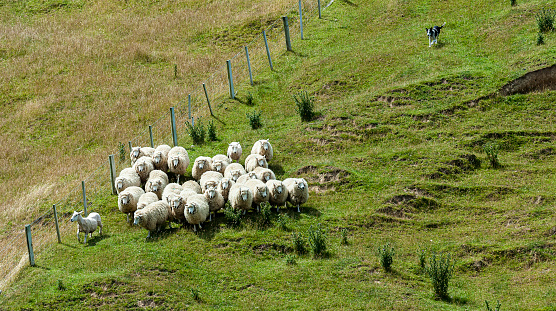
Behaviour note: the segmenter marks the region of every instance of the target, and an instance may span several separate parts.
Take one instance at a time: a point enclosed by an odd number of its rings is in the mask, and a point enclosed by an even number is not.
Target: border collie
[[[429,39],[429,47],[433,46],[431,45],[438,42],[437,41],[440,31],[445,25],[447,23],[445,22],[441,25],[443,26],[435,26],[431,28],[426,28],[427,35]]]

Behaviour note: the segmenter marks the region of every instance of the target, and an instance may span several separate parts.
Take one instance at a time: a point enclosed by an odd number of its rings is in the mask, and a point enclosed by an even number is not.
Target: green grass
[[[306,40],[293,42],[294,53],[284,51],[273,58],[275,71],[258,72],[254,88],[246,82],[237,86],[239,93],[251,92],[257,100],[253,108],[224,97],[216,99],[215,114],[225,122],[219,124],[219,140],[194,147],[189,158],[225,152],[228,142],[240,140],[246,151],[259,138],[270,138],[276,156],[270,164],[279,178],[306,177],[311,187],[310,198],[298,214],[293,207],[279,211],[287,214],[287,231],[277,226],[260,226],[260,216],[253,212],[241,217],[237,226],[229,226],[222,212],[198,234],[186,229],[172,229],[146,242],[147,231],[127,226],[114,197],[103,193],[91,202],[106,202],[97,207],[105,220],[106,236],[93,238],[87,246],[78,244],[73,233],[63,237],[64,244],[53,244],[36,256],[38,266],[25,268],[14,283],[0,295],[0,309],[140,309],[147,306],[156,309],[296,310],[335,309],[364,310],[484,310],[485,301],[500,301],[504,310],[552,310],[556,308],[555,262],[556,238],[554,182],[556,174],[554,90],[502,97],[494,95],[503,84],[527,72],[553,64],[556,57],[553,34],[546,34],[544,45],[536,46],[535,13],[545,4],[535,0],[512,7],[507,2],[475,1],[469,11],[470,2],[384,1],[334,1],[321,20],[311,19],[304,24]],[[426,254],[450,253],[455,264],[447,299],[436,301],[431,281],[419,265],[419,253],[426,248]],[[313,259],[312,252],[296,255],[291,233],[304,233],[319,223],[326,232],[327,257]],[[304,90],[315,96],[314,108],[318,117],[310,122],[301,122],[291,95]],[[396,245],[395,270],[384,274],[375,250],[386,243]],[[437,44],[429,49],[424,28],[447,21]],[[265,116],[264,127],[252,132],[245,115],[257,108]],[[497,157],[502,167],[493,170],[483,148],[487,143],[499,146]],[[343,228],[349,229],[349,245],[341,245]],[[188,147],[192,140],[182,133],[179,143]],[[200,38],[211,38],[218,29],[199,33]],[[68,7],[58,14],[70,14],[79,8]],[[277,223],[277,213],[272,208],[271,223]]]

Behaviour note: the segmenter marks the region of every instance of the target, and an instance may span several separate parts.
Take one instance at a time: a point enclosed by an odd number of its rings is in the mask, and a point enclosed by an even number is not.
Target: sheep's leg
[[[179,182],[180,174],[177,174],[177,182],[179,185]]]
[[[246,210],[243,210],[243,215],[246,215]]]
[[[209,221],[212,221],[212,212],[210,212],[209,215]]]
[[[196,225],[193,225],[194,231],[195,232],[197,232],[196,227]]]
[[[260,205],[257,205],[257,212],[260,212]]]
[[[126,222],[129,223],[129,214],[126,214]]]
[[[85,232],[84,243],[85,244],[87,244],[87,239],[88,233]]]
[[[300,206],[298,203],[297,208],[298,213],[300,213]]]
[[[100,224],[99,227],[99,235],[103,236],[102,235],[102,224]]]
[[[150,229],[147,237],[147,239],[151,237],[152,230],[151,232]]]
[[[77,236],[78,242],[80,242],[80,238],[79,234],[80,232],[78,227],[77,232]]]

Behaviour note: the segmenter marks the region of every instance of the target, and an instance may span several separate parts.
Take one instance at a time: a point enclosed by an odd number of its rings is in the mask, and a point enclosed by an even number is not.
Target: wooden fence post
[[[303,30],[302,13],[302,2],[303,1],[299,0],[299,10],[300,26],[300,32],[301,40],[305,39],[304,38],[303,34]]]
[[[84,218],[87,217],[88,213],[87,212],[87,202],[85,186],[85,181],[82,181],[82,186],[83,202],[84,210],[83,215],[84,213]]]
[[[152,129],[152,125],[149,125],[149,132],[150,140],[151,148],[154,148],[154,143]]]
[[[265,30],[263,30],[262,33],[264,40],[266,48],[267,55],[269,62],[271,71],[272,69],[273,71],[273,67],[270,52],[268,44]]]
[[[174,146],[178,146],[178,142],[176,129],[175,118],[174,107],[172,107],[170,108],[171,116],[171,126],[173,141]]]
[[[57,213],[56,206],[54,203],[53,208],[53,210],[55,222],[56,229],[58,241],[58,243],[61,243],[61,238],[59,228],[58,218]]]
[[[210,112],[211,116],[214,116],[213,112],[211,108],[209,97],[207,91],[205,83],[202,84],[203,87],[207,102]]]
[[[248,48],[249,47],[245,46],[246,57],[247,61],[248,69],[250,80],[251,86],[253,86],[253,79],[251,65],[249,55]]]
[[[25,228],[27,245],[28,247],[29,257],[29,261],[31,266],[35,266],[35,262],[33,250],[31,234],[31,225],[26,225]]]
[[[109,155],[110,176],[111,180],[111,186],[112,194],[114,195],[118,194],[117,193],[115,182],[116,175],[115,168],[114,155]]]
[[[234,89],[232,72],[231,61],[229,60],[226,61],[227,65],[227,68],[228,76],[230,91],[230,97],[231,99],[235,99],[235,94]]]
[[[290,35],[289,30],[288,19],[287,15],[282,17],[284,25],[285,36],[287,51],[293,51],[291,46]]]

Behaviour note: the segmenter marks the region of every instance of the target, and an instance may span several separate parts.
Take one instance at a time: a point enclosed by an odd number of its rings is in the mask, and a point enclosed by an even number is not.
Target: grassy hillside
[[[295,43],[293,52],[284,52],[274,59],[275,70],[257,74],[255,86],[238,85],[238,95],[241,100],[251,91],[262,114],[263,128],[251,131],[245,114],[254,110],[237,100],[219,98],[214,106],[220,140],[191,148],[191,157],[223,153],[229,141],[241,141],[247,151],[258,138],[270,138],[276,152],[271,166],[281,179],[298,175],[309,180],[312,195],[299,214],[292,209],[272,213],[272,225],[261,226],[261,214],[249,213],[238,227],[231,227],[222,214],[199,234],[183,229],[168,230],[154,239],[145,241],[146,231],[127,226],[114,197],[106,193],[92,199],[105,219],[106,234],[81,246],[72,233],[64,236],[64,243],[51,245],[37,256],[38,267],[25,268],[14,283],[0,295],[0,309],[73,309],[78,308],[117,309],[323,309],[470,310],[485,309],[485,300],[502,303],[502,310],[556,310],[555,264],[556,246],[555,198],[551,191],[555,173],[555,129],[553,104],[556,93],[551,91],[503,97],[495,95],[501,86],[522,74],[555,63],[554,34],[545,35],[546,45],[536,46],[537,29],[534,16],[545,4],[540,1],[510,3],[402,1],[335,1],[325,12],[323,20],[312,19],[306,23],[305,41]],[[66,173],[77,177],[88,170],[85,159],[104,155],[155,119],[157,107],[144,107],[144,103],[160,98],[160,107],[182,99],[181,88],[204,80],[198,69],[176,81],[168,68],[185,50],[156,41],[145,32],[145,37],[127,34],[124,47],[139,44],[152,56],[166,61],[138,65],[133,53],[80,54],[71,51],[69,42],[59,42],[59,49],[67,53],[62,67],[82,62],[112,75],[115,80],[88,75],[89,79],[77,80],[79,69],[63,80],[80,82],[79,87],[52,87],[58,61],[45,54],[43,60],[29,63],[46,64],[25,74],[5,69],[2,111],[3,146],[26,146],[19,152],[44,157],[21,164],[11,152],[2,157],[2,174],[17,185],[57,184]],[[96,27],[79,28],[80,21],[92,19],[115,35],[138,30],[149,23],[131,16],[162,16],[196,7],[209,13],[218,8],[230,29],[199,22],[195,32],[182,35],[207,62],[199,62],[194,66],[206,66],[230,56],[208,45],[237,28],[249,39],[252,20],[272,20],[291,4],[279,8],[257,1],[243,17],[225,12],[240,9],[248,3],[161,2],[145,3],[131,1],[125,4],[63,2],[72,4],[46,12],[10,2],[1,7],[8,13],[1,19],[4,28],[27,29],[30,36],[56,19],[78,36],[88,37]],[[429,278],[419,266],[419,254],[424,251],[428,260],[433,252],[448,253],[456,260],[447,300],[435,300]],[[319,259],[294,253],[292,232],[304,235],[318,224],[326,231],[329,256]],[[300,122],[291,96],[303,89],[315,96],[318,118],[311,122]],[[376,250],[388,242],[396,249],[392,272],[382,270]],[[424,28],[447,21],[437,46],[429,48]],[[492,168],[482,147],[490,144],[498,145],[501,168]],[[111,125],[129,105],[138,112],[128,126]],[[89,151],[85,153],[61,145],[66,143],[57,129],[74,132],[68,140]],[[7,52],[2,64],[14,65],[27,53]],[[54,173],[50,167],[70,156],[77,160]],[[2,177],[5,205],[16,196],[18,186],[7,191]],[[178,31],[179,26],[171,23],[159,29],[160,37]],[[46,115],[60,126],[32,127]],[[33,168],[35,179],[19,177],[21,168]],[[191,146],[190,139],[181,134],[180,145]],[[53,33],[65,27],[43,29],[54,40]],[[37,140],[33,128],[48,134]],[[348,245],[341,245],[342,232],[347,232]],[[286,219],[286,228],[279,227],[279,214]],[[17,51],[17,40],[5,51]],[[54,109],[58,102],[64,103],[63,109]],[[48,173],[47,182],[37,177]],[[142,93],[148,83],[148,96]]]

